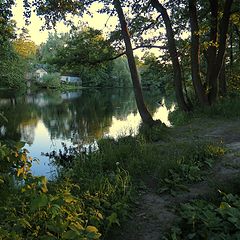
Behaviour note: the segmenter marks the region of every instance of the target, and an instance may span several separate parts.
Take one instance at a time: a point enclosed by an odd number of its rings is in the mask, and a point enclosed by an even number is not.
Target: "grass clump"
[[[141,125],[139,128],[139,136],[144,138],[147,142],[155,142],[166,139],[167,137],[168,129],[166,125],[160,121],[159,120],[154,122],[156,123],[151,126],[148,125],[143,123]]]
[[[171,158],[175,159],[173,167],[168,170],[165,176],[160,179],[159,184],[159,192],[169,192],[174,195],[176,191],[183,190],[187,190],[184,184],[196,182],[203,180],[204,174],[204,170],[211,168],[215,160],[219,157],[224,154],[225,150],[221,145],[213,144],[214,143],[198,140],[194,140],[190,143],[188,142],[176,144],[175,149]]]
[[[238,95],[234,95],[236,96],[231,96],[222,98],[212,105],[208,107],[202,107],[196,106],[193,111],[188,113],[184,112],[183,112],[178,109],[176,111],[170,112],[169,117],[170,122],[175,126],[177,126],[189,123],[193,119],[199,118],[200,119],[203,117],[207,117],[215,119],[218,118],[226,119],[239,118],[240,116],[240,96]]]

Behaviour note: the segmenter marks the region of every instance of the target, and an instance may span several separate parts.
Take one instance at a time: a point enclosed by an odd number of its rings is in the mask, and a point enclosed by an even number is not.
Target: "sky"
[[[101,4],[95,3],[91,6],[90,10],[93,16],[93,17],[87,16],[89,15],[84,15],[82,19],[75,17],[73,21],[77,23],[80,20],[86,23],[91,27],[97,29],[102,30],[103,34],[105,34],[110,31],[114,29],[118,22],[117,16],[110,17],[106,14],[101,14],[97,13],[97,9],[101,8]],[[27,28],[32,41],[33,41],[38,45],[47,41],[48,35],[50,32],[54,32],[54,30],[51,31],[47,30],[42,31],[40,30],[44,23],[33,11],[30,19],[31,23]],[[16,22],[19,29],[26,27],[23,15],[23,0],[16,0],[16,4],[13,9],[13,18]],[[58,33],[64,33],[69,31],[70,29],[63,24],[65,23],[58,23],[55,29]],[[141,58],[144,54],[145,51],[139,49],[134,51],[134,54]],[[146,49],[146,51],[149,51],[157,55],[161,54],[161,50],[155,49]],[[161,43],[156,44],[160,45]]]
[[[29,34],[32,40],[33,41],[38,45],[39,45],[47,40],[49,31],[48,30],[42,31],[40,31],[41,27],[45,24],[44,23],[36,14],[32,12],[31,23],[27,28],[29,30]],[[107,28],[105,26],[106,21],[107,23],[108,17],[106,14],[100,14],[96,12],[100,5],[96,3],[91,8],[91,13],[92,11],[94,17],[90,18],[92,17],[85,15],[82,20],[85,22],[87,22],[90,27],[94,27],[96,29],[102,30],[106,30],[107,32]],[[23,0],[16,0],[16,4],[13,9],[13,18],[17,23],[17,27],[19,28],[26,27],[23,15]],[[63,32],[67,32],[70,30],[62,23],[58,23],[56,29],[56,31],[60,33]],[[111,18],[108,22],[109,27],[111,25],[109,24],[116,25],[117,20],[115,19],[117,18]],[[77,23],[79,19],[76,16],[75,20]]]

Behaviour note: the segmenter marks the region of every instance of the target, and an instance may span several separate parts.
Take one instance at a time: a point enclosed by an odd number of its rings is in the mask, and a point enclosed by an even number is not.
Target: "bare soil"
[[[189,137],[189,134],[217,141],[222,141],[228,149],[227,153],[217,162],[210,172],[207,172],[204,180],[195,184],[187,185],[189,191],[179,193],[175,196],[168,194],[156,194],[153,188],[149,187],[145,190],[139,191],[136,206],[131,214],[131,219],[121,226],[121,232],[119,231],[112,233],[109,239],[118,240],[156,240],[163,239],[165,232],[169,230],[172,225],[177,218],[175,211],[179,204],[198,198],[204,199],[217,193],[218,188],[224,188],[224,185],[229,184],[229,185],[234,184],[233,179],[240,174],[240,125],[238,121],[206,120],[208,124],[196,122],[190,125],[179,128],[173,133],[178,135],[179,140]]]

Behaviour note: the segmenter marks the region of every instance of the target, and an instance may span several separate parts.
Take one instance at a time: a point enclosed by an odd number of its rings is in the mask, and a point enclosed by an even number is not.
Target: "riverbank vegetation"
[[[31,40],[25,28],[19,32],[12,18],[12,6],[16,1],[4,1],[0,3],[0,87],[23,90],[35,82],[37,86],[58,90],[67,85],[61,83],[61,76],[65,76],[67,81],[76,76],[82,87],[97,88],[133,88],[137,108],[143,122],[136,136],[124,136],[117,139],[109,138],[99,139],[97,151],[75,151],[71,155],[66,148],[64,154],[53,154],[52,162],[58,167],[57,179],[47,180],[44,176],[38,177],[31,175],[32,160],[21,141],[20,124],[16,118],[26,119],[27,114],[34,116],[35,123],[39,112],[43,111],[44,101],[40,98],[35,112],[20,111],[16,109],[16,98],[9,99],[15,108],[9,109],[7,99],[3,105],[0,114],[1,129],[0,154],[1,167],[0,174],[0,217],[5,220],[0,222],[0,238],[7,239],[98,239],[111,238],[115,229],[123,223],[136,208],[134,203],[141,189],[152,191],[161,197],[174,196],[178,199],[178,193],[187,191],[190,184],[205,182],[205,177],[217,164],[228,165],[220,160],[236,157],[236,161],[230,164],[232,168],[238,169],[239,151],[238,152],[239,136],[233,135],[230,143],[234,143],[233,155],[229,155],[221,137],[227,139],[230,132],[226,132],[220,127],[211,135],[205,131],[214,128],[218,123],[229,130],[223,122],[239,120],[239,74],[240,10],[237,0],[177,1],[161,2],[157,0],[145,1],[100,1],[76,1],[66,2],[46,1],[24,2],[26,22],[33,11],[45,20],[46,28],[55,27],[57,21],[63,20],[73,27],[69,33],[49,35],[47,42],[37,46]],[[204,196],[204,199],[194,195],[196,200],[178,203],[178,222],[166,235],[166,239],[239,239],[239,192],[213,179],[212,183],[218,186],[213,190],[219,190],[221,196]],[[103,109],[103,125],[94,114],[93,110],[79,101],[79,110],[63,99],[69,98],[62,93],[62,97],[52,98],[52,102],[64,102],[65,106],[54,109],[51,113],[55,116],[66,116],[60,124],[50,118],[50,114],[41,116],[44,122],[57,128],[53,130],[52,137],[59,133],[56,129],[65,128],[64,136],[71,136],[71,118],[78,118],[78,128],[88,133],[89,125],[93,126],[96,136],[103,136],[103,130],[112,120],[109,116],[112,105],[105,105],[98,98],[90,100],[92,106]],[[177,109],[169,116],[174,127],[168,128],[159,121],[153,120],[152,112],[145,100],[142,87],[149,89],[151,95],[153,89],[174,97]],[[106,33],[83,24],[76,26],[68,19],[69,15],[81,17],[85,14],[90,14],[92,5],[101,2],[98,12],[118,19],[118,23]],[[136,49],[147,49],[142,58],[133,55]],[[15,120],[12,126],[7,124],[10,114],[14,115]],[[81,110],[91,117],[86,121],[81,115]],[[15,130],[14,135],[8,135],[7,127]],[[30,97],[24,100],[34,104],[36,100]],[[240,132],[239,127],[235,125],[231,132]],[[154,54],[152,49],[159,49]],[[215,134],[220,131],[222,136]]]
[[[99,150],[90,154],[76,153],[71,156],[62,156],[53,160],[59,167],[58,177],[53,181],[47,181],[45,177],[35,177],[29,172],[32,160],[27,157],[27,150],[22,150],[23,144],[11,142],[1,142],[1,160],[2,164],[1,177],[1,191],[2,195],[0,213],[5,220],[1,222],[0,231],[1,237],[8,239],[30,239],[34,238],[41,239],[80,239],[85,237],[89,239],[98,239],[102,236],[106,236],[112,227],[120,226],[120,222],[128,217],[135,191],[139,188],[145,187],[152,182],[158,191],[178,191],[186,181],[198,181],[202,176],[202,169],[208,168],[216,158],[224,153],[223,148],[214,144],[196,140],[196,144],[170,141],[154,144],[147,142],[143,134],[136,137],[123,137],[117,140],[111,139],[103,139],[98,142]]]

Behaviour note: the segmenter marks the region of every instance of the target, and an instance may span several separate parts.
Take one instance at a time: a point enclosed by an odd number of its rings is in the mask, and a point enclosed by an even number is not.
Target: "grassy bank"
[[[146,187],[150,184],[154,184],[157,191],[169,191],[176,190],[186,181],[197,181],[201,176],[201,170],[208,167],[212,160],[223,153],[221,148],[210,143],[197,141],[193,144],[186,142],[164,142],[156,144],[147,141],[143,134],[136,137],[122,137],[118,141],[111,139],[103,139],[99,141],[99,151],[89,154],[77,154],[67,160],[57,158],[54,163],[65,167],[60,170],[58,179],[48,183],[45,177],[33,177],[28,170],[31,165],[31,161],[27,156],[27,152],[22,150],[21,144],[1,143],[2,162],[5,170],[1,172],[1,191],[2,195],[0,211],[1,219],[6,219],[0,223],[0,236],[4,239],[97,239],[107,235],[112,228],[118,226],[126,218],[131,207],[131,202],[134,197],[134,192],[139,188]]]
[[[0,239],[102,239],[107,238],[111,239],[112,233],[117,228],[121,227],[122,222],[126,221],[134,208],[133,202],[136,198],[138,190],[150,189],[158,194],[167,194],[176,196],[183,191],[188,191],[187,185],[200,182],[205,178],[206,174],[219,160],[226,152],[221,140],[210,137],[206,140],[206,135],[211,133],[210,128],[214,130],[224,130],[227,121],[213,118],[207,118],[197,114],[183,126],[174,128],[167,128],[162,125],[157,125],[152,128],[142,126],[138,135],[134,137],[130,136],[122,137],[117,140],[113,139],[102,139],[98,142],[99,150],[88,154],[76,152],[72,155],[67,154],[53,159],[53,163],[59,167],[59,176],[53,181],[49,181],[44,177],[36,177],[31,175],[30,169],[32,161],[28,156],[23,143],[17,143],[10,141],[1,141],[0,148],[1,169],[0,174],[0,217],[5,220],[0,222]],[[221,233],[220,227],[224,227],[224,234],[222,239],[237,239],[238,230],[239,198],[228,192],[220,197],[209,200],[198,199],[192,202],[182,204],[179,208],[179,221],[173,229],[167,239],[201,239],[205,236],[213,237],[213,239],[220,239]],[[225,139],[231,135],[231,128],[229,128]],[[237,127],[233,125],[233,131],[237,131]],[[216,129],[217,124],[222,127]]]

